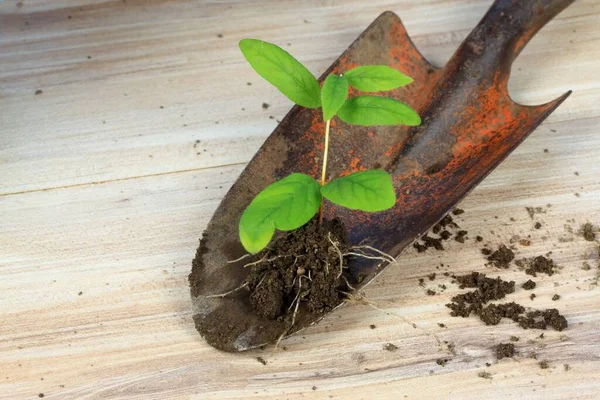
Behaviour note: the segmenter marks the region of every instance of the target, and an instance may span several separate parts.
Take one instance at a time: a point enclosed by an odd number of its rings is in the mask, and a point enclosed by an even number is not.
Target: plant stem
[[[326,175],[328,155],[329,143],[329,137],[330,125],[331,119],[326,121],[325,133],[324,152],[322,170],[321,178],[320,182],[321,186],[324,186],[326,182]],[[319,223],[322,223],[323,219],[323,200],[321,197],[321,203],[319,211]]]

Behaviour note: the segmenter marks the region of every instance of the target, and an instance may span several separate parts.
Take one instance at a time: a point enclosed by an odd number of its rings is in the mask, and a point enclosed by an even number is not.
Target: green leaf
[[[306,174],[294,173],[279,181],[272,184],[259,193],[246,209],[242,215],[239,225],[239,234],[242,245],[249,253],[257,253],[268,245],[276,229],[286,231],[293,230],[307,223],[318,211],[321,201],[320,184]]]
[[[394,89],[411,83],[413,80],[396,69],[383,65],[373,65],[371,66],[363,66],[357,67],[345,73],[350,85],[361,91],[370,92],[385,91]]]
[[[331,73],[325,80],[321,92],[321,100],[323,111],[323,116],[325,121],[330,120],[335,115],[345,102],[348,94],[348,80],[343,76],[339,76]]]
[[[320,98],[320,87],[318,82],[309,70],[287,52],[281,48],[273,44],[255,39],[244,39],[239,42],[239,46],[244,56],[253,68],[258,74],[277,88],[286,96],[295,103],[302,106],[310,108],[317,108],[321,105]]]
[[[322,195],[329,200],[334,203],[350,209],[372,212],[381,211],[388,209],[394,206],[396,202],[396,196],[392,184],[390,175],[386,172],[381,170],[368,170],[355,173],[335,179],[331,181],[321,188]]]
[[[410,126],[418,126],[421,122],[419,115],[411,108],[405,104],[393,99],[373,96],[360,96],[348,99],[338,111],[338,116],[345,122],[350,124],[367,126],[388,125],[395,125],[402,124]]]

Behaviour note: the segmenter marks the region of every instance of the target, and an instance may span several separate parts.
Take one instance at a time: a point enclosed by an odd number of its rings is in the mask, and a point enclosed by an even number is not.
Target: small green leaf
[[[373,65],[371,66],[363,66],[357,67],[345,73],[350,85],[361,91],[370,92],[385,91],[394,89],[411,83],[413,80],[396,69],[383,65]]]
[[[339,76],[331,73],[325,80],[321,92],[321,100],[323,111],[323,116],[325,121],[330,120],[335,115],[345,102],[348,94],[348,80],[343,76]]]
[[[286,96],[295,103],[302,106],[310,108],[317,108],[321,106],[320,95],[320,87],[318,82],[311,72],[287,52],[278,46],[270,43],[254,39],[244,39],[239,42],[239,46],[243,54],[252,67],[258,74],[277,88]]]
[[[321,201],[320,184],[306,174],[294,173],[281,180],[270,185],[257,195],[243,213],[239,225],[239,234],[242,245],[249,253],[257,253],[268,245],[276,229],[287,231],[296,229],[307,223],[318,211]]]
[[[410,126],[418,126],[421,122],[419,115],[411,108],[405,104],[393,99],[373,96],[360,96],[348,99],[338,111],[338,116],[345,122],[350,124],[367,126],[388,125],[395,125],[402,124]]]
[[[329,200],[334,203],[350,209],[372,212],[381,211],[388,209],[394,206],[396,202],[396,195],[392,184],[390,175],[386,172],[381,170],[368,170],[355,173],[335,179],[331,181],[321,188],[322,195]]]

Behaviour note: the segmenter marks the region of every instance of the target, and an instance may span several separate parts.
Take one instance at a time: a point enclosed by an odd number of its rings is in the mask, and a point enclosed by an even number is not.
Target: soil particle
[[[509,358],[514,356],[515,352],[515,347],[513,343],[501,343],[496,346],[496,351],[495,349],[497,359],[500,360],[504,358]]]
[[[594,228],[592,224],[588,222],[588,223],[583,224],[581,227],[581,231],[585,240],[588,241],[594,241],[595,237]]]
[[[567,371],[571,370],[571,368],[569,364],[563,364],[564,370],[565,372],[569,372]]]
[[[446,325],[443,323],[438,323],[438,326],[441,328],[446,328]]]
[[[482,371],[477,374],[478,377],[491,380],[492,379],[492,374],[488,372]]]
[[[436,279],[436,273],[431,273],[433,274],[429,274],[428,277],[429,280],[432,281]]]
[[[452,310],[451,315],[454,316],[468,317],[473,312],[481,315],[484,304],[492,300],[498,300],[503,298],[509,293],[513,293],[515,289],[515,285],[514,281],[508,282],[503,281],[499,278],[496,279],[488,278],[483,274],[476,272],[467,275],[455,277],[461,289],[466,288],[477,288],[477,290],[452,297],[452,302],[446,305]]]
[[[555,273],[556,266],[553,260],[542,256],[537,256],[529,263],[525,271],[528,275],[537,276],[537,273],[545,273],[550,276]]]
[[[541,369],[547,369],[549,368],[549,364],[548,361],[544,360],[544,361],[539,362],[539,364],[538,364]]]
[[[527,239],[521,239],[519,242],[520,245],[525,246],[529,246],[531,245],[531,241]]]
[[[448,240],[452,235],[449,231],[445,230],[444,230],[438,235],[444,240]]]
[[[539,222],[536,222],[534,226],[535,229],[540,229],[542,226],[543,225]]]
[[[441,366],[444,367],[449,360],[450,359],[443,359],[441,358],[436,360],[436,364]]]
[[[38,89],[35,91],[35,95],[39,95],[43,94],[43,91],[41,89]]]
[[[267,103],[262,103],[262,108],[265,110],[269,108],[271,106]]]
[[[526,281],[522,286],[523,289],[527,290],[531,290],[535,288],[536,287],[536,283],[530,279],[531,280]]]
[[[458,231],[454,238],[456,241],[460,243],[464,243],[465,241],[465,237],[468,233],[469,232],[465,230],[461,230],[459,231]]]
[[[484,248],[480,250],[482,251],[481,252],[484,256],[488,256],[492,254],[492,251],[490,249]]]
[[[530,296],[530,298],[532,301],[536,298],[536,294],[534,293],[533,292]]]
[[[257,255],[258,260],[269,260],[255,265],[245,281],[250,292],[250,304],[259,316],[272,319],[293,315],[295,302],[306,302],[308,311],[315,313],[323,313],[332,309],[342,301],[338,290],[348,291],[347,285],[341,281],[344,274],[340,275],[340,259],[336,246],[342,254],[349,248],[346,237],[345,228],[339,219],[319,223],[314,219],[306,225],[277,239],[265,250]],[[343,261],[344,266],[348,260],[346,256]],[[336,243],[335,248],[332,243]]]
[[[478,235],[477,237],[476,235],[476,240],[477,242],[481,242],[483,241],[483,237]]]
[[[561,297],[560,295],[556,294],[554,294],[552,298],[553,301],[556,301],[560,299]]]
[[[436,292],[434,290],[430,289],[429,288],[426,292],[427,295],[432,296],[436,295]]]
[[[398,347],[391,343],[387,343],[383,348],[388,351],[393,352],[397,350],[398,348]]]
[[[459,208],[455,208],[452,213],[455,215],[460,215],[464,213],[465,212],[464,210]]]
[[[510,337],[510,340],[514,342],[516,342],[520,340],[521,339],[517,336],[514,336],[514,335]]]
[[[543,214],[547,212],[541,207],[525,207],[531,219],[533,219],[536,214]]]
[[[459,317],[467,317],[472,313],[476,314],[487,325],[497,325],[504,318],[511,319],[524,329],[545,329],[549,326],[560,332],[568,326],[566,319],[556,309],[526,311],[525,307],[514,302],[498,304],[491,304],[484,306],[488,301],[503,299],[507,294],[514,293],[516,283],[503,281],[499,278],[495,279],[488,278],[483,274],[474,272],[468,275],[455,277],[461,288],[477,288],[477,290],[457,295],[451,298],[452,302],[445,305],[452,310],[450,316]]]
[[[499,268],[508,268],[510,263],[515,257],[513,251],[508,248],[503,244],[499,246],[498,250],[494,251],[487,259],[495,266]]]
[[[259,356],[260,357],[256,357],[256,360],[262,364],[265,365],[267,365],[267,361],[263,358]]]
[[[376,329],[376,325],[372,324],[368,327],[370,327],[370,329]]]

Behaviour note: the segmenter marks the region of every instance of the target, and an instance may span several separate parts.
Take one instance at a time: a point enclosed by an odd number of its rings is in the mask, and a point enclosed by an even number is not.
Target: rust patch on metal
[[[388,64],[415,78],[412,84],[385,94],[406,103],[418,111],[424,121],[420,127],[367,127],[350,126],[337,120],[331,126],[331,153],[335,158],[329,170],[330,178],[369,168],[382,168],[391,171],[399,202],[389,211],[372,214],[341,209],[329,204],[325,213],[326,217],[340,216],[347,227],[350,241],[356,243],[364,241],[395,256],[438,221],[527,137],[570,93],[543,105],[531,107],[515,104],[508,95],[507,85],[511,64],[525,45],[541,27],[570,4],[574,0],[547,0],[527,1],[497,0],[443,69],[436,69],[427,62],[414,46],[399,18],[389,11],[380,15],[321,77],[321,82],[330,72],[341,73],[358,65]],[[239,351],[273,342],[286,328],[279,322],[261,319],[252,312],[245,296],[241,294],[215,299],[204,296],[230,290],[242,282],[247,272],[238,265],[226,262],[245,253],[237,237],[239,217],[253,197],[269,184],[294,172],[303,172],[318,179],[325,127],[319,111],[294,107],[265,142],[220,204],[208,226],[194,261],[190,281],[196,327],[207,342],[227,351]],[[359,287],[363,287],[382,270],[367,260],[360,260],[350,265],[353,275],[364,277]],[[319,318],[301,310],[294,331],[301,329]],[[224,330],[215,328],[228,327],[226,340],[213,336]],[[354,89],[352,95],[361,94]]]

